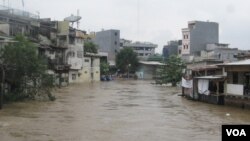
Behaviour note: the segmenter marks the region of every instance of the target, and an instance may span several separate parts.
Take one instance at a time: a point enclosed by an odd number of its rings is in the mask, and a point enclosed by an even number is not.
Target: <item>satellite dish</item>
[[[72,22],[76,22],[80,20],[81,20],[81,16],[75,16],[72,14],[71,16],[64,18],[64,21],[68,21],[74,23]]]

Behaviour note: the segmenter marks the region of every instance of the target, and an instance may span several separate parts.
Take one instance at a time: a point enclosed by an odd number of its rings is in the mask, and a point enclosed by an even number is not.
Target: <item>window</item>
[[[49,51],[49,54],[54,54],[54,51]]]
[[[115,41],[114,44],[117,45],[117,41]]]
[[[188,39],[188,35],[183,35],[184,40],[185,39]]]
[[[116,33],[118,32],[113,33],[115,34],[115,36],[119,35]]]
[[[75,57],[75,52],[72,51],[68,53],[69,57]]]
[[[88,62],[89,62],[89,59],[86,59],[83,61]]]
[[[72,74],[72,80],[76,80],[76,74]]]
[[[233,77],[233,84],[238,84],[238,73],[236,72],[234,72],[232,73]]]

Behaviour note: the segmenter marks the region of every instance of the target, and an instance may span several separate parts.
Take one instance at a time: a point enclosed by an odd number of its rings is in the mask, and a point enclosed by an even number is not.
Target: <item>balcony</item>
[[[64,63],[62,59],[48,59],[48,69],[54,70],[57,71],[68,71],[69,70],[71,65],[70,65],[66,63]]]

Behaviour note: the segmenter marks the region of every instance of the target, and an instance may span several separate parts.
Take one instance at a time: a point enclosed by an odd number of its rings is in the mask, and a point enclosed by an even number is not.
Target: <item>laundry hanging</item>
[[[198,90],[199,94],[203,94],[208,95],[210,94],[210,91],[208,89],[209,84],[209,80],[201,79],[199,79],[198,82]]]

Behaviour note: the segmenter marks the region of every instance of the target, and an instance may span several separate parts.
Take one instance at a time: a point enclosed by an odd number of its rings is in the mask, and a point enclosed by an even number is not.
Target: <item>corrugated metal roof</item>
[[[243,60],[235,62],[227,63],[217,65],[219,66],[235,66],[246,65],[250,65],[250,59],[245,59],[247,60]]]
[[[166,65],[164,64],[159,62],[153,61],[139,61],[139,63],[147,65]]]
[[[223,76],[202,76],[198,77],[194,77],[197,79],[220,79],[225,77]]]

